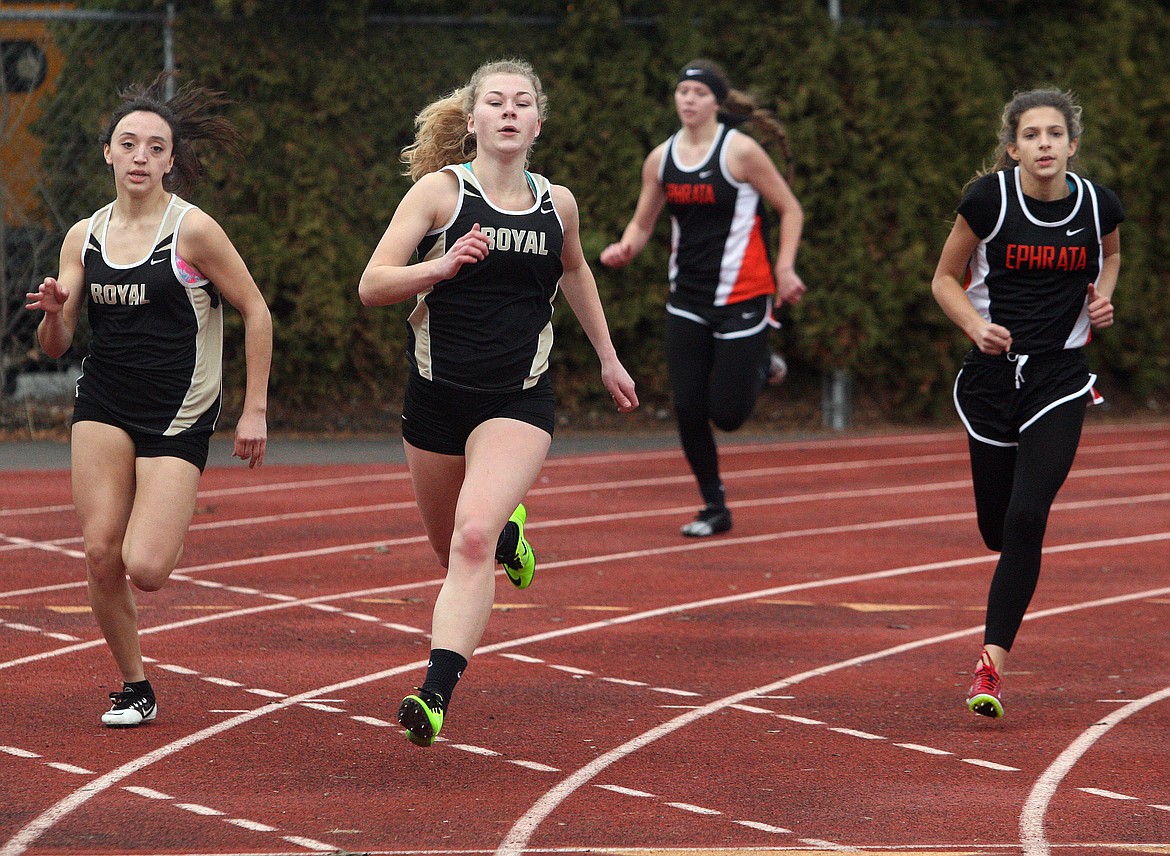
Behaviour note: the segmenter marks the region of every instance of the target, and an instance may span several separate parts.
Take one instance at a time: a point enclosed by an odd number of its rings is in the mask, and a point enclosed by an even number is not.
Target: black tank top
[[[553,337],[552,306],[563,270],[561,259],[564,237],[562,224],[553,204],[550,183],[541,175],[526,173],[535,200],[525,211],[507,211],[496,207],[484,193],[469,164],[444,167],[460,180],[459,200],[450,223],[426,235],[416,251],[421,260],[439,257],[477,222],[490,239],[489,253],[480,263],[464,265],[455,276],[421,293],[408,321],[409,360],[422,377],[462,388],[486,391],[518,390],[533,387],[546,370]]]
[[[981,176],[971,187],[957,209],[980,239],[968,267],[967,296],[985,319],[1005,327],[1011,332],[1013,353],[1036,354],[1080,347],[1089,340],[1090,330],[1087,312],[1087,286],[1098,281],[1103,255],[1101,237],[1112,232],[1125,216],[1116,195],[1073,173],[1068,173],[1071,195],[1059,201],[1042,201],[1024,196],[1018,167]]]
[[[178,234],[183,217],[195,207],[173,195],[161,221],[153,248],[141,261],[127,265],[110,263],[103,251],[113,202],[90,216],[82,255],[87,295],[87,312],[93,335],[77,387],[122,421],[144,432],[171,435],[192,428],[213,428],[220,409],[222,346],[222,299],[211,283],[177,254]]]
[[[720,123],[710,148],[701,163],[685,167],[676,160],[676,147],[681,130],[668,139],[659,174],[672,224],[672,244],[669,268],[671,287],[671,305],[684,309],[697,310],[733,304],[774,293],[776,287],[770,258],[763,236],[762,205],[760,195],[749,182],[736,180],[731,175],[727,162],[729,143],[739,132]]]

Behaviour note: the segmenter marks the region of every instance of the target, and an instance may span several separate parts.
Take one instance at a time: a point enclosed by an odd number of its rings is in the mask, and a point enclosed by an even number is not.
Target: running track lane
[[[843,580],[812,580],[799,584],[756,589],[732,598],[712,598],[702,601],[675,603],[631,615],[626,615],[616,620],[589,623],[572,628],[564,628],[554,632],[534,633],[498,645],[486,646],[481,650],[480,656],[496,651],[532,645],[537,642],[542,642],[587,632],[603,633],[612,631],[623,626],[630,626],[642,622],[650,623],[664,616],[682,611],[689,612],[699,612],[732,602],[747,603],[760,598],[792,593],[798,591],[815,591],[834,586],[856,587],[865,583],[872,582],[880,577],[868,578],[866,574],[848,575]],[[802,539],[809,539],[817,537],[841,537],[852,531],[867,537],[862,533],[873,533],[874,527],[910,531],[915,526],[929,526],[927,519],[930,515],[923,515],[917,518],[899,517],[895,515],[883,521],[860,521],[856,523],[840,523],[835,526],[807,527],[786,530],[782,529],[778,532],[739,537],[732,539],[722,539],[722,549],[726,550],[728,545],[735,544],[737,551],[766,549],[777,542],[792,541],[795,546],[786,547],[785,550],[800,550],[799,543]],[[703,546],[690,544],[667,543],[644,550],[627,550],[622,554],[627,560],[636,559],[641,562],[643,571],[648,573],[646,562],[653,561],[656,557],[673,564],[679,555],[691,554],[701,556],[704,551],[711,549],[714,545]],[[336,692],[365,683],[418,668],[416,660],[390,669],[323,687],[315,692],[303,693],[289,698],[304,700]],[[1159,551],[1156,555],[1161,555],[1161,550],[1156,546],[1157,542],[1148,540],[1151,536],[1157,540],[1160,533],[1150,533],[1146,536],[1133,536],[1132,540],[1120,539],[1104,539],[1091,544],[1083,542],[1072,542],[1055,549],[1052,553],[1069,552],[1086,548],[1102,550],[1119,547],[1125,544],[1139,544],[1142,537],[1147,538],[1146,543],[1153,543]],[[542,565],[542,569],[549,570],[572,567],[576,565],[601,564],[611,567],[616,564],[610,553],[591,556],[580,556],[562,559]],[[770,498],[765,494],[758,496],[744,496],[742,507],[774,505],[776,501],[782,504],[791,504],[792,496]],[[262,716],[269,712],[287,708],[297,702],[287,700],[273,704],[271,711],[267,711],[263,708],[241,715],[241,723]],[[755,466],[737,470],[736,478],[745,482],[758,476],[740,475],[738,473],[759,473],[766,478],[775,467]],[[961,514],[933,514],[937,522],[958,521],[958,526],[972,526],[969,516]],[[849,508],[843,504],[849,489],[835,491],[824,490],[824,494],[833,494],[834,501],[846,519],[849,515]],[[789,451],[793,451],[792,447],[781,446],[770,450],[764,450],[764,455],[761,460],[777,460],[777,452],[781,458]],[[1068,501],[1065,511],[1073,512],[1093,506],[1092,499]],[[857,666],[863,665],[866,657],[874,657],[885,651],[891,652],[883,656],[896,657],[903,651],[891,648],[860,655],[852,659],[861,659]],[[953,562],[951,566],[966,565],[974,567],[987,563],[987,556],[973,556],[964,561]],[[1132,494],[1127,498],[1122,492],[1109,500],[1124,509],[1138,494]],[[859,468],[853,465],[854,462],[846,461],[838,465],[824,464],[824,470],[836,465],[840,472],[857,472]],[[660,476],[641,479],[651,487],[656,484],[669,483],[673,476]],[[706,706],[711,708],[711,712],[699,718],[705,719],[715,715],[715,711],[723,709],[729,705],[719,702],[709,702]],[[927,574],[944,568],[949,563],[941,562],[922,567],[920,572]],[[1132,594],[1134,598],[1156,598],[1160,590],[1153,589]],[[221,570],[231,566],[230,560],[220,563],[207,563],[206,571]],[[561,485],[547,489],[550,495],[560,491],[572,494],[572,485]],[[127,767],[148,758],[153,758],[148,763],[152,764],[161,759],[152,756],[166,747],[161,747],[153,753],[141,756],[136,762],[131,762]],[[490,666],[485,666],[483,673],[476,672],[478,679],[486,681],[490,680]],[[1092,490],[1086,490],[1086,496],[1091,497],[1102,492],[1098,485]],[[737,531],[749,530],[750,526],[741,525],[739,512],[737,514]],[[1146,502],[1157,503],[1156,494],[1145,494]],[[353,594],[373,592],[377,589],[368,588],[364,589],[351,590]],[[963,631],[954,631],[961,635],[974,633],[979,628],[968,628]],[[176,629],[185,629],[194,625],[175,622]],[[1136,470],[1149,469],[1149,464],[1132,465]],[[793,476],[800,466],[788,467],[788,475]],[[823,675],[827,676],[833,672],[832,663],[820,668],[829,668]],[[817,671],[815,669],[799,673],[796,677],[807,676]],[[808,444],[817,447],[821,451],[829,447],[829,444]],[[433,581],[422,581],[414,585],[421,586],[433,585]],[[1113,477],[1115,481],[1122,467],[1114,467]],[[117,768],[96,781],[100,781],[118,772]],[[753,686],[738,680],[728,682],[745,686]],[[910,467],[909,461],[901,461],[897,466]],[[1034,619],[1047,613],[1038,611],[1030,618]],[[783,678],[779,685],[784,685],[785,681],[794,682],[793,678]],[[624,490],[631,490],[629,483],[635,479],[625,479],[627,484]],[[911,646],[929,644],[929,638]],[[894,573],[884,578],[889,579],[904,575]],[[953,475],[961,476],[961,467],[954,470]],[[77,803],[78,808],[90,798],[86,797]],[[869,489],[874,496],[878,493],[879,488]],[[186,739],[190,740],[204,732],[200,731]],[[632,540],[628,535],[621,540],[627,543]],[[1125,443],[1109,444],[1116,449]],[[809,472],[816,472],[813,468],[818,465],[809,465]],[[342,547],[331,547],[326,550],[342,550]],[[846,658],[835,662],[846,663],[851,658]],[[184,568],[185,574],[190,575],[191,568]],[[936,458],[946,458],[949,453],[944,453]],[[739,696],[744,692],[751,694],[752,690],[748,690],[735,694]],[[952,480],[957,483],[962,483],[961,477]],[[639,753],[633,753],[630,757],[637,759]],[[86,792],[86,788],[77,790],[78,794]],[[477,670],[479,661],[486,658],[477,656]],[[365,547],[374,542],[367,542],[361,546]],[[342,598],[344,593],[337,593],[337,597]],[[229,720],[219,725],[226,725],[233,720]],[[1074,605],[1068,608],[1084,608]],[[208,733],[201,741],[212,735]],[[772,684],[761,684],[763,688]],[[595,484],[590,490],[598,489]],[[220,616],[208,616],[208,618],[217,618]],[[931,552],[927,548],[921,552]],[[229,729],[237,726],[230,724]],[[589,464],[588,458],[583,463]],[[837,668],[846,669],[845,665]],[[812,496],[811,491],[805,495]],[[489,627],[489,638],[492,633]],[[194,745],[188,742],[185,746]],[[822,483],[821,487],[829,487]],[[940,633],[939,640],[944,637]],[[599,505],[607,504],[602,501]],[[535,494],[542,489],[538,488]],[[945,644],[941,641],[937,644]]]

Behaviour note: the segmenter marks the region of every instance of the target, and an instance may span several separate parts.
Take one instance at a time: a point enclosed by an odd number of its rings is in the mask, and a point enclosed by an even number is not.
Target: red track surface
[[[183,563],[165,591],[140,597],[144,652],[161,704],[157,722],[124,732],[100,727],[105,695],[120,684],[87,609],[67,472],[0,473],[0,854],[543,853],[791,852],[944,853],[1170,853],[1170,665],[1169,660],[1170,426],[1093,426],[1051,517],[1040,586],[1005,677],[1005,719],[972,717],[962,703],[979,647],[985,592],[994,561],[976,536],[964,441],[960,431],[724,446],[724,469],[736,525],[727,536],[693,541],[676,534],[697,506],[690,477],[677,450],[552,458],[527,501],[539,567],[533,588],[517,593],[500,577],[497,612],[452,704],[441,742],[426,751],[409,745],[393,722],[398,699],[422,677],[432,602],[442,574],[424,539],[403,468],[380,465],[207,470]]]

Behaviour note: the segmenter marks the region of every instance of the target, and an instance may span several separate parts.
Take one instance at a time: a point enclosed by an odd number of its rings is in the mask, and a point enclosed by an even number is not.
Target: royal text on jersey
[[[539,255],[548,255],[545,232],[524,229],[497,228],[484,225],[482,229],[489,242],[489,250],[507,251]]]
[[[144,305],[150,302],[146,294],[147,285],[143,283],[124,283],[112,284],[90,283],[91,300],[95,303],[109,305],[124,305],[133,306]]]
[[[1010,270],[1052,270],[1073,271],[1087,269],[1087,250],[1084,246],[1061,247],[1047,245],[1007,244],[1005,255],[1005,267]]]

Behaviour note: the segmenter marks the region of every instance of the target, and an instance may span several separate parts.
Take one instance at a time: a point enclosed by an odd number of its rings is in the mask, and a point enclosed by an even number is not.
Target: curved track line
[[[1088,750],[1113,727],[1132,715],[1153,704],[1170,698],[1170,686],[1134,701],[1108,715],[1084,732],[1065,749],[1037,780],[1026,802],[1020,818],[1020,839],[1023,849],[1024,856],[1049,856],[1050,846],[1046,838],[1044,819],[1048,807],[1062,780]]]
[[[657,740],[712,714],[760,696],[771,694],[809,679],[910,651],[981,633],[984,628],[979,625],[896,646],[812,669],[766,685],[739,692],[688,711],[603,754],[576,771],[544,794],[514,825],[501,845],[495,852],[495,856],[523,856],[529,840],[541,823],[574,792],[612,765]],[[1170,587],[1105,598],[1043,610],[1024,617],[1026,621],[1170,594]]]
[[[876,467],[966,460],[967,452],[942,453],[790,465],[725,472],[725,478],[740,478],[805,473],[849,471]],[[224,496],[235,496],[280,491],[302,491],[318,487],[345,486],[365,482],[403,481],[409,477],[408,471],[396,471],[348,477],[331,477],[199,490],[197,499]],[[529,493],[534,495],[589,491],[610,487],[627,487],[683,483],[693,478],[688,475],[614,482],[588,483],[545,488],[535,488]],[[546,460],[546,466],[574,466],[605,461],[628,463],[632,461],[651,460],[666,456],[675,457],[680,453],[676,450],[668,453],[625,453],[614,455],[580,455]],[[1170,447],[1170,441],[1143,441],[1081,446],[1080,454],[1130,453]],[[732,449],[748,452],[797,450],[815,448],[832,448],[843,445],[852,449],[865,444],[850,440],[810,443],[780,443],[749,446],[728,447],[729,453]],[[48,506],[0,509],[0,518],[48,513],[64,513],[74,511],[72,503]],[[1170,465],[1146,465],[1130,471],[1147,471],[1153,468],[1165,468]],[[890,442],[901,442],[895,436]]]
[[[438,586],[443,582],[439,579],[425,582],[407,583],[350,592],[336,593],[312,598],[284,601],[193,618],[177,622],[140,629],[139,636],[186,628],[215,621],[247,616],[270,611],[307,606],[317,603],[387,594],[431,585]],[[99,638],[0,663],[0,670],[35,662],[104,645],[106,640]]]
[[[298,694],[232,718],[150,752],[90,782],[37,816],[0,849],[0,856],[17,856],[49,829],[88,800],[136,772],[183,749],[277,710],[425,666],[426,661],[419,661]],[[550,798],[551,791],[520,819],[497,854],[517,853],[505,849],[526,819],[535,816],[538,806],[543,810],[524,838],[524,843],[540,821],[567,796],[616,760],[696,719],[758,695],[766,694],[806,679],[914,649],[978,633],[983,625],[901,645],[815,669],[767,686],[745,691],[683,715],[647,733],[655,736],[638,743],[633,740],[599,758],[582,770],[591,771],[553,803]],[[988,555],[824,580],[805,582],[656,609],[488,645],[476,650],[476,655],[491,653],[554,638],[577,634],[668,614],[799,590],[905,575],[922,571],[986,562]],[[1033,620],[1057,614],[1170,594],[1169,587],[1040,611],[1024,619]],[[1128,542],[1125,538],[1086,544],[1085,549]],[[1128,541],[1170,540],[1170,532]],[[584,775],[579,771],[567,782]],[[198,618],[188,623],[203,623]],[[1075,545],[1065,545],[1067,552]]]
[[[722,549],[735,544],[758,543],[789,538],[889,528],[935,522],[946,522],[973,517],[973,513],[898,519],[867,524],[854,524],[723,539],[714,544],[697,541],[669,547],[546,563],[542,567],[550,569],[714,548]],[[274,610],[333,600],[368,596],[421,587],[441,585],[442,577],[432,580],[406,583],[355,592],[337,593],[316,598],[270,604],[199,617],[140,630],[141,635],[155,633]],[[846,584],[979,563],[993,560],[996,554],[989,554],[794,584],[732,596],[732,600],[766,596],[809,588]],[[1081,542],[1044,548],[1044,554],[1147,543],[1170,540],[1170,532],[1086,542]],[[0,663],[1,670],[100,646],[104,640],[96,639]],[[253,564],[276,559],[342,551],[341,547],[326,550],[234,561],[223,565]],[[721,598],[697,603],[694,608],[732,601]],[[372,542],[365,545],[354,545],[354,549],[366,549],[386,542]],[[661,613],[652,611],[625,617],[630,619]],[[184,569],[184,574],[216,565]],[[614,619],[596,626],[606,626],[620,619]],[[562,634],[555,630],[547,639]],[[183,580],[183,575],[175,575],[174,579]],[[1170,494],[1157,494],[1160,499]]]
[[[170,743],[114,769],[81,787],[36,817],[0,848],[0,856],[16,856],[25,852],[30,845],[62,819],[91,799],[148,766],[198,743],[273,712],[357,686],[427,666],[423,660],[308,691],[282,700],[266,703],[263,707],[241,714]]]

